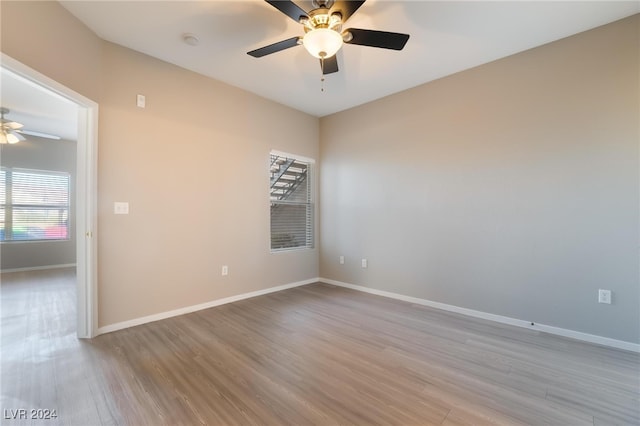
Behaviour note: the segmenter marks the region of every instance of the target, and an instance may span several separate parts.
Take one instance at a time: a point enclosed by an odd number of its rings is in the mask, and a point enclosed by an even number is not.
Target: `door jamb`
[[[82,338],[91,338],[96,336],[98,327],[97,253],[97,170],[98,124],[98,103],[78,93],[1,52],[0,61],[2,67],[32,84],[42,87],[78,106],[78,138],[76,146],[77,158],[76,185],[76,260],[77,303],[77,337]]]

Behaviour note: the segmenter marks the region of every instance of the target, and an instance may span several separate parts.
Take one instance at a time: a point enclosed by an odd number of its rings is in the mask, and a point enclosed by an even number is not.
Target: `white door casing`
[[[82,338],[93,338],[97,332],[97,266],[97,155],[98,133],[98,104],[91,100],[44,75],[1,52],[0,53],[1,67],[28,82],[46,89],[78,106],[78,137],[76,147],[77,157],[76,192],[76,230],[77,322],[77,337]]]

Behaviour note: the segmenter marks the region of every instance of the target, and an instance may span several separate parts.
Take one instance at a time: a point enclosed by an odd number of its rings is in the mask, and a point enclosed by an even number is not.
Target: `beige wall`
[[[105,43],[103,60],[105,84],[100,104],[99,236],[100,324],[107,324],[318,276],[318,249],[270,254],[269,219],[269,158],[271,148],[313,158],[318,158],[318,119],[263,99],[249,93],[116,45]],[[129,216],[112,215],[114,201],[129,201]],[[146,95],[146,109],[135,107],[136,94]],[[229,276],[221,277],[221,265],[229,265]]]
[[[97,101],[100,91],[101,63],[101,50],[102,40],[55,1],[9,1],[1,0],[0,5],[0,18],[1,22],[0,37],[2,52],[89,98]]]
[[[321,120],[321,276],[346,282],[486,312],[636,343],[640,341],[640,296],[638,250],[639,202],[639,49],[637,16],[460,73]],[[597,304],[598,288],[613,290],[613,305]],[[360,258],[369,258],[369,269],[360,268]],[[346,265],[339,265],[339,255],[346,256]]]
[[[249,93],[115,45],[100,40],[56,2],[10,2],[2,1],[2,51],[25,64],[99,103],[99,273],[99,327],[243,293],[312,278],[318,276],[318,249],[274,254],[269,253],[269,151],[275,149],[314,158],[318,157],[318,119],[271,102]],[[129,201],[131,213],[127,216],[114,216],[113,201]],[[136,94],[147,95],[147,109],[140,109],[135,106]],[[223,264],[229,266],[229,276],[222,278],[219,270]]]

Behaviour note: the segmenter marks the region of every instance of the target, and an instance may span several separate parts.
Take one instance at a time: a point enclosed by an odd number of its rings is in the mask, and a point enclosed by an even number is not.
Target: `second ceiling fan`
[[[10,110],[0,106],[0,145],[7,144],[15,144],[25,140],[23,134],[50,139],[58,140],[62,139],[58,136],[36,131],[24,129],[22,124],[5,118],[5,114],[9,114]]]
[[[248,52],[249,55],[258,58],[302,44],[310,54],[319,59],[323,75],[338,72],[338,66],[336,55],[344,43],[396,50],[402,50],[409,38],[409,34],[352,28],[342,30],[342,26],[365,1],[349,1],[315,0],[311,1],[315,8],[308,13],[289,0],[265,0],[271,5],[303,26],[305,32],[304,36],[297,36]]]

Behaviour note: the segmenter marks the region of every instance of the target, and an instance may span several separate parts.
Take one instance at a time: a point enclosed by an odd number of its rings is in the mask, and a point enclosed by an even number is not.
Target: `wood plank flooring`
[[[79,425],[280,425],[388,424],[405,425],[520,424],[583,425],[640,424],[640,355],[485,321],[319,283],[262,296],[104,335],[87,342],[75,338],[75,277],[73,269],[41,272],[3,274],[1,288],[1,355],[2,425]],[[7,419],[20,409],[56,409],[57,419]]]

